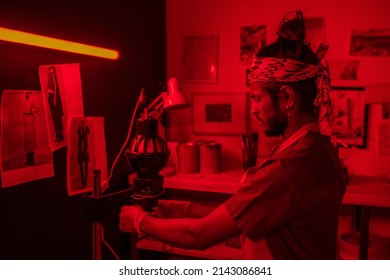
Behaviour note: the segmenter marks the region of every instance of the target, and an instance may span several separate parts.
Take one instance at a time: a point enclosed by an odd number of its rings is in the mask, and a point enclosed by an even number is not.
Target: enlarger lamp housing
[[[164,139],[158,135],[158,119],[147,118],[149,119],[137,119],[137,135],[132,140],[128,148],[125,152],[127,158],[130,164],[137,173],[138,178],[147,179],[153,179],[161,176],[158,174],[164,167],[168,160],[170,153],[166,143]]]

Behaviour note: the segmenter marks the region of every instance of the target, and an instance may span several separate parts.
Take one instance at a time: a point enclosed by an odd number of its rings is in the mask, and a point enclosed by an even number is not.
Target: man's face
[[[266,91],[261,83],[254,82],[250,84],[251,98],[252,104],[251,108],[251,112],[255,117],[258,121],[266,136],[279,136],[283,133],[287,126],[288,122],[287,116],[280,111],[279,104],[275,104],[270,95]]]

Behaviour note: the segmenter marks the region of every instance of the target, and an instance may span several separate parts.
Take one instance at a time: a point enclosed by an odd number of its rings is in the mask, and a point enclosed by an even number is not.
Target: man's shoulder
[[[318,153],[326,151],[329,151],[329,149],[333,149],[332,146],[331,141],[329,136],[321,134],[317,132],[312,132],[310,131],[293,145],[292,144],[291,149],[288,150],[286,154],[294,155],[297,154],[300,156],[304,156],[305,155],[309,156],[313,153]]]
[[[332,145],[329,137],[325,135],[321,134],[317,132],[309,132],[290,147],[279,154],[275,155],[274,162],[282,166],[286,169],[295,170],[294,172],[297,172],[296,169],[304,170],[308,170],[329,164],[334,164],[336,153]]]

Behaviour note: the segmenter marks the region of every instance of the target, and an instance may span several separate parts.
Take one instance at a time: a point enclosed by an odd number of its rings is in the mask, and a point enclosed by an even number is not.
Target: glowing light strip
[[[115,60],[119,58],[119,52],[115,50],[108,49],[85,44],[44,36],[20,31],[4,28],[0,27],[0,40],[30,45],[40,47],[64,51],[81,54],[99,57],[109,59]]]

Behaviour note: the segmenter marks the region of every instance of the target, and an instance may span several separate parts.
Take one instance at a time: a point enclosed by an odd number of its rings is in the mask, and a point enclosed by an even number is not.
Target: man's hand
[[[141,233],[140,226],[144,218],[148,213],[140,206],[136,205],[132,206],[123,206],[121,207],[121,211],[119,217],[120,218],[119,225],[120,230],[124,232],[136,232],[140,234]]]

